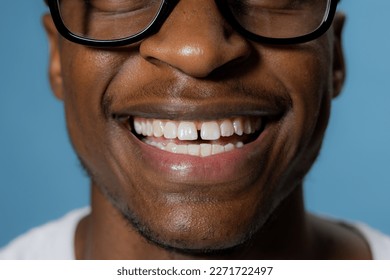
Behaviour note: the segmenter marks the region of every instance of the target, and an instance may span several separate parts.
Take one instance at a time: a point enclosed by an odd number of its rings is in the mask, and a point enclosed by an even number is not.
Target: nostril
[[[259,57],[255,55],[248,53],[226,63],[214,69],[208,76],[209,79],[227,79],[232,77],[237,78],[245,74],[246,72],[251,70],[253,66],[257,64]]]
[[[196,78],[204,78],[216,73],[223,73],[223,71],[230,69],[228,72],[233,71],[234,67],[246,61],[251,52],[249,47],[243,46],[243,43],[239,46],[229,43],[224,46],[220,44],[212,42],[205,42],[200,39],[198,42],[191,42],[173,45],[169,47],[156,46],[159,44],[151,41],[142,43],[140,50],[142,56],[149,62],[159,66],[163,65],[167,65],[183,73]],[[157,47],[152,49],[153,45]]]

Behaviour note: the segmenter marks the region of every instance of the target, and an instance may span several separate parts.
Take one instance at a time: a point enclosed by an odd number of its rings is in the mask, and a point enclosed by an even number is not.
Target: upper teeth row
[[[261,119],[257,118],[257,119],[239,117],[232,119],[226,119],[215,121],[193,122],[195,121],[178,121],[138,118],[134,118],[134,128],[137,134],[145,136],[163,137],[167,139],[192,140],[198,140],[198,131],[200,131],[200,138],[203,140],[216,140],[221,137],[228,137],[236,134],[240,136],[244,134],[250,134],[255,132],[261,128]]]

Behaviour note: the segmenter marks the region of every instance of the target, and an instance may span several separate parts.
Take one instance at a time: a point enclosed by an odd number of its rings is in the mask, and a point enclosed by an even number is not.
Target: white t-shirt
[[[0,250],[0,259],[7,260],[71,260],[75,259],[74,246],[74,238],[77,225],[82,218],[89,214],[91,208],[88,207],[80,209],[74,210],[68,213],[64,217],[32,229],[15,239],[4,248]]]
[[[78,222],[90,212],[90,208],[86,207],[72,211],[60,219],[30,230],[28,232],[17,238],[0,251],[0,259],[7,260],[15,260],[19,259],[30,260],[71,260],[75,259],[74,244],[74,238],[76,229]],[[390,260],[390,237],[362,223],[347,223],[343,221],[341,223],[357,230],[366,240],[370,247],[373,259],[378,260]]]

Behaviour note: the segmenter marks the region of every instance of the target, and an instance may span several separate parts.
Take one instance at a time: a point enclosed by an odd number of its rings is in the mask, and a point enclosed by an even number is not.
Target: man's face
[[[341,16],[328,33],[316,40],[303,44],[282,47],[254,43],[237,34],[222,17],[213,1],[195,1],[180,1],[157,34],[129,47],[104,49],[90,48],[59,39],[52,24],[46,18],[51,44],[51,80],[55,93],[64,102],[69,133],[76,152],[91,176],[94,185],[144,236],[161,245],[181,249],[196,250],[228,248],[242,243],[265,223],[282,201],[298,187],[318,153],[326,126],[332,97],[338,93],[343,75],[339,38],[342,22]],[[241,136],[240,125],[244,131]]]

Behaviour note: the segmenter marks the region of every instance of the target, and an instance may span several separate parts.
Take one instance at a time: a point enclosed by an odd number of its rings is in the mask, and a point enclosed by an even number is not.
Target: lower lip
[[[266,150],[263,143],[268,133],[268,129],[266,127],[256,140],[241,147],[228,152],[223,153],[206,157],[200,157],[180,154],[176,154],[164,151],[143,142],[136,138],[132,133],[128,133],[132,142],[142,154],[141,160],[143,165],[152,170],[165,181],[186,185],[191,189],[193,185],[202,186],[207,186],[234,183],[247,181],[253,179],[254,165],[258,171],[259,161]],[[183,185],[176,191],[174,185],[168,183],[166,187],[168,192],[183,191]]]

